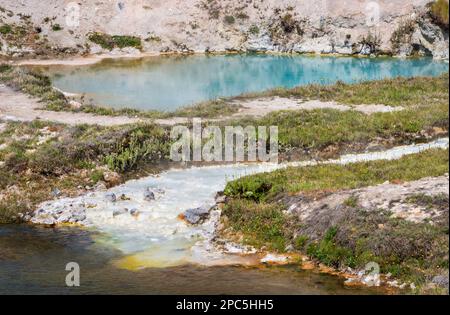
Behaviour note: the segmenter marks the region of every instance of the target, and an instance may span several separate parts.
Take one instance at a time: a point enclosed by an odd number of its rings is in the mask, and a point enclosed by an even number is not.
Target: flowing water
[[[138,59],[123,59],[105,60],[97,64],[86,66],[51,66],[43,69],[50,75],[55,86],[66,92],[85,94],[87,99],[94,103],[118,108],[125,107],[148,110],[172,111],[180,107],[220,97],[234,96],[249,92],[256,92],[278,87],[292,87],[311,83],[330,84],[339,80],[348,83],[366,80],[372,80],[397,77],[434,76],[448,71],[448,63],[435,61],[429,58],[406,59],[384,58],[322,57],[314,57],[294,55],[226,55],[214,56],[196,55],[194,56],[163,56]]]
[[[64,199],[48,202],[52,205],[82,202],[93,206],[86,212],[89,223],[85,229],[71,228],[48,229],[26,226],[0,226],[0,290],[12,292],[58,292],[63,285],[65,263],[75,260],[83,267],[85,283],[77,292],[90,293],[291,293],[379,293],[375,290],[363,289],[355,291],[345,288],[340,279],[301,270],[293,266],[256,268],[232,266],[248,263],[243,256],[221,252],[212,246],[209,239],[213,231],[213,219],[201,226],[190,226],[177,217],[185,209],[213,203],[215,193],[223,188],[227,180],[248,174],[267,171],[290,166],[302,166],[316,164],[316,161],[282,164],[269,164],[229,165],[170,170],[159,175],[131,181],[109,190],[118,194],[125,194],[130,200],[120,200],[113,204],[105,200],[105,192],[99,192],[73,199]],[[430,143],[398,147],[382,152],[347,155],[327,163],[347,163],[380,159],[397,159],[404,155],[416,153],[429,148],[447,148],[449,141],[447,137]],[[114,211],[126,207],[139,209],[139,217],[132,217],[128,213],[114,216]],[[149,187],[158,191],[156,201],[145,202],[143,193]],[[71,293],[76,291],[63,288],[63,292]]]

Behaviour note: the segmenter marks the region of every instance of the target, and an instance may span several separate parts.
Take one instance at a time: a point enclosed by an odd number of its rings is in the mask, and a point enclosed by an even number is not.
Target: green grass
[[[223,208],[223,215],[227,217],[234,230],[244,235],[244,243],[255,246],[260,248],[265,246],[272,250],[282,252],[288,243],[290,231],[287,230],[288,220],[283,214],[279,205],[273,204],[256,204],[249,201],[241,200],[230,203]]]
[[[332,190],[351,189],[374,185],[393,180],[409,181],[428,176],[438,176],[448,172],[448,150],[430,150],[418,154],[405,156],[398,160],[390,161],[384,160],[344,165],[327,164],[297,168],[291,167],[273,172],[244,177],[228,183],[225,189],[225,194],[231,197],[248,199],[260,202],[267,201],[281,193],[293,193],[324,190]]]
[[[448,91],[449,75],[450,74],[446,73],[438,77],[428,77],[398,78],[370,81],[352,84],[346,84],[341,82],[331,85],[321,85],[315,84],[297,87],[291,89],[281,88],[272,89],[264,92],[249,93],[238,98],[243,99],[268,96],[291,97],[297,97],[305,100],[310,99],[318,99],[324,101],[335,101],[340,103],[357,105],[362,104],[381,104],[393,106],[410,106],[431,104],[436,104],[448,99],[449,89]]]
[[[412,135],[416,134],[422,130],[432,127],[438,127],[448,130],[448,106],[443,100],[440,104],[419,106],[396,112],[386,113],[376,113],[368,115],[355,111],[340,111],[331,109],[275,112],[260,119],[240,119],[231,123],[244,126],[250,125],[257,126],[278,126],[279,132],[279,142],[282,149],[293,147],[312,150],[319,150],[328,146],[353,143],[367,143],[376,137],[385,138],[395,137],[399,142],[410,139]]]

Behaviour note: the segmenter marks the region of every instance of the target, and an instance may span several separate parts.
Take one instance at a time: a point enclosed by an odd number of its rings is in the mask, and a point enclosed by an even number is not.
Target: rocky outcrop
[[[181,218],[187,222],[191,224],[198,224],[202,222],[208,218],[210,213],[211,207],[203,206],[202,207],[194,208],[186,210],[185,212],[180,215]]]
[[[10,56],[21,56],[48,55],[52,53],[86,53],[137,54],[141,52],[178,52],[182,53],[239,51],[262,52],[271,51],[276,52],[369,55],[383,53],[405,56],[417,54],[430,55],[436,58],[448,58],[448,30],[436,24],[429,14],[428,0],[392,1],[385,0],[373,1],[352,0],[344,2],[325,0],[319,1],[293,0],[248,0],[244,2],[237,0],[173,0],[161,1],[139,0],[128,1],[86,0],[76,2],[28,0],[26,7],[16,0],[3,0],[0,9],[0,44],[2,54]],[[405,20],[414,19],[414,28],[398,43],[393,44],[392,37]],[[99,34],[129,36],[114,45],[90,40],[92,33]],[[126,39],[139,39],[141,43],[136,47]]]
[[[339,216],[340,211],[344,216],[348,207],[355,207],[369,211],[387,211],[392,218],[401,218],[416,223],[428,222],[432,224],[448,216],[448,207],[441,207],[434,205],[433,201],[448,200],[449,180],[448,174],[440,177],[432,178],[424,178],[416,181],[404,183],[392,182],[387,182],[380,185],[334,193],[312,200],[308,200],[302,197],[290,197],[285,201],[289,207],[287,211],[289,213],[298,215],[301,220],[315,220],[314,218],[324,217],[331,218],[327,212],[332,211],[334,216]]]

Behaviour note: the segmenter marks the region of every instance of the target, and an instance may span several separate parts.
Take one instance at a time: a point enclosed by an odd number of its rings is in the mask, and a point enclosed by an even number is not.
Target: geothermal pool
[[[318,57],[294,55],[223,55],[161,56],[136,59],[108,59],[92,65],[82,66],[50,66],[42,69],[51,76],[54,86],[66,92],[84,94],[86,99],[94,104],[119,108],[126,107],[144,110],[172,111],[178,108],[217,98],[235,96],[245,93],[262,91],[278,87],[291,87],[313,83],[318,84],[330,84],[340,81],[350,83],[360,81],[399,77],[428,76],[435,76],[448,71],[448,63],[435,61],[430,58],[403,59],[391,58]]]

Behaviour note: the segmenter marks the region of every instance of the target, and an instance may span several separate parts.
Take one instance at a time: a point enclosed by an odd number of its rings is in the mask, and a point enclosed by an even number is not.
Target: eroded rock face
[[[183,53],[229,51],[323,53],[352,54],[370,55],[378,51],[391,52],[397,55],[408,55],[417,53],[430,54],[437,58],[448,58],[448,32],[435,25],[426,14],[428,0],[393,1],[383,0],[376,1],[378,6],[370,6],[368,1],[350,0],[345,2],[330,0],[317,1],[297,0],[276,0],[248,1],[244,3],[239,0],[190,0],[182,1],[176,0],[158,1],[146,0],[121,2],[105,0],[95,1],[80,1],[77,5],[80,18],[77,24],[68,20],[67,2],[29,0],[26,7],[16,0],[3,0],[0,16],[9,25],[29,25],[30,33],[36,40],[23,42],[6,34],[0,34],[1,53],[8,55],[38,54],[46,47],[62,52],[125,54],[137,54],[141,51],[148,52],[179,52]],[[141,48],[127,47],[108,49],[92,42],[88,37],[93,31],[113,35],[131,35],[141,38]],[[411,17],[418,18],[418,31],[408,42],[393,51],[391,37],[400,22]],[[54,25],[59,25],[62,29],[55,30]],[[26,21],[20,16],[30,16]],[[38,38],[49,40],[46,44]]]

